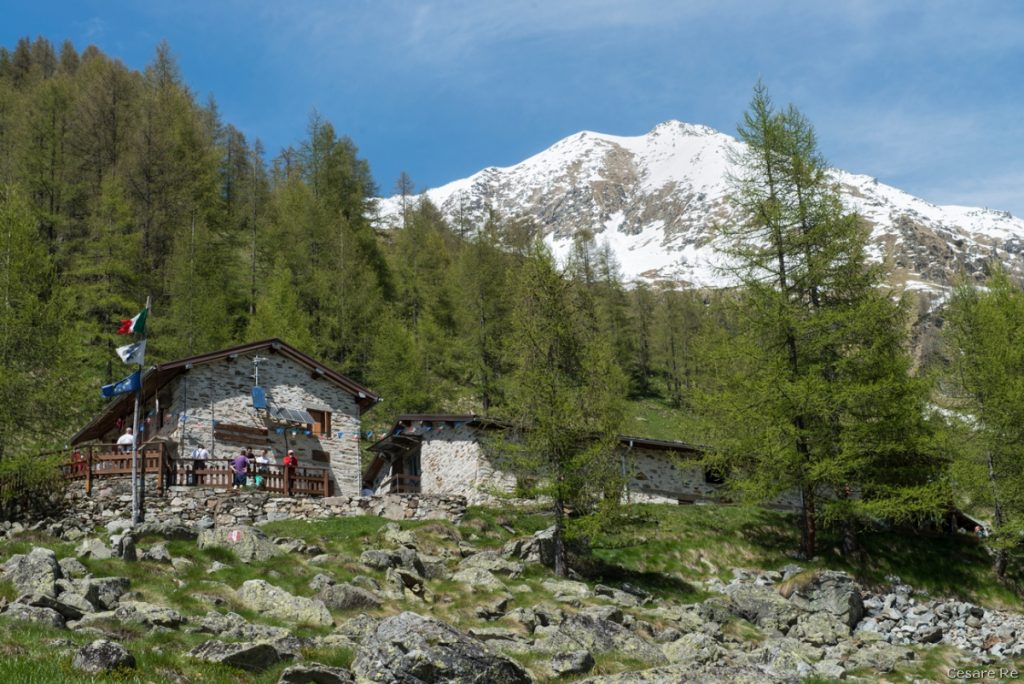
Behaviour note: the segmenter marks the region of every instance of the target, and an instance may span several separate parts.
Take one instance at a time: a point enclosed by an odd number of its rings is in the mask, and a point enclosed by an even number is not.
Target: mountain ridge
[[[532,217],[557,256],[565,256],[579,230],[589,230],[598,242],[607,242],[616,256],[626,280],[667,281],[694,287],[726,287],[732,282],[722,268],[722,238],[712,227],[732,217],[728,180],[744,147],[741,141],[707,126],[670,120],[639,136],[620,136],[591,131],[580,131],[509,167],[493,166],[417,195],[428,197],[454,225],[471,230],[483,224],[492,208],[505,217]],[[1024,221],[1003,211],[954,205],[936,205],[865,175],[834,168],[830,173],[840,189],[846,209],[858,212],[871,227],[869,256],[885,265],[892,284],[899,288],[927,292],[942,298],[961,273],[978,280],[987,272],[987,261],[997,259],[1014,275],[1024,274]],[[379,213],[384,226],[396,226],[401,213],[400,197],[380,199]]]

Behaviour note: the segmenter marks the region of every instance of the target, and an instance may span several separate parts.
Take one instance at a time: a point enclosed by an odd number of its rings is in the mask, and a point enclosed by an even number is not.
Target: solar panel
[[[315,422],[311,415],[306,411],[302,409],[296,409],[284,407],[278,407],[273,410],[274,417],[282,421],[305,424],[311,424]]]
[[[262,410],[267,408],[266,396],[264,388],[255,385],[252,389],[253,409]]]

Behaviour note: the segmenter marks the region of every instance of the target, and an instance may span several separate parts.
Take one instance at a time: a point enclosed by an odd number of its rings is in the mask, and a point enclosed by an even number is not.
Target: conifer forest
[[[856,553],[857,531],[867,519],[916,524],[940,520],[954,502],[993,517],[1001,574],[1024,526],[1024,354],[1012,344],[1024,329],[1024,298],[1019,285],[998,272],[987,290],[962,285],[938,315],[948,319],[943,352],[921,364],[912,353],[909,303],[886,288],[883,272],[865,259],[865,231],[831,188],[811,124],[796,109],[777,107],[762,86],[755,86],[749,110],[736,115],[748,151],[734,193],[740,223],[707,227],[730,235],[737,287],[714,291],[687,289],[671,283],[624,283],[610,248],[581,232],[568,259],[558,264],[540,244],[540,229],[528,220],[493,212],[482,225],[452,225],[434,205],[414,197],[415,180],[404,175],[391,187],[377,187],[356,142],[313,111],[289,148],[269,151],[222,118],[214,99],[191,91],[165,42],[142,72],[133,70],[97,49],[25,38],[0,53],[0,461],[58,448],[103,405],[98,388],[127,374],[115,355],[118,321],[136,314],[150,296],[149,365],[276,336],[378,392],[384,398],[363,423],[367,431],[405,412],[451,411],[513,418],[544,426],[542,397],[587,393],[601,400],[557,414],[560,428],[581,435],[639,429],[622,421],[652,406],[671,418],[668,438],[708,446],[707,467],[729,474],[737,498],[760,500],[793,487],[803,492],[802,551],[813,556],[818,526],[841,530],[849,552]],[[384,226],[374,199],[392,194],[404,198],[399,226]]]

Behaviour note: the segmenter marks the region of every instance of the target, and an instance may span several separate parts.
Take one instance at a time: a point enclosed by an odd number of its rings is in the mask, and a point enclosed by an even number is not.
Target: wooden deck
[[[162,495],[168,486],[190,486],[219,489],[231,489],[233,481],[231,459],[217,459],[199,460],[173,458],[163,443],[142,444],[139,448],[140,470],[147,475],[157,475],[157,493]],[[94,483],[105,479],[130,476],[132,471],[132,453],[119,451],[116,444],[94,444],[59,453],[66,458],[59,467],[66,480],[77,481],[84,480],[86,493],[91,494]],[[260,485],[256,489],[287,495],[331,496],[334,492],[329,468],[299,465],[288,473],[283,465],[273,464],[260,468],[251,463],[246,484],[253,485],[259,477]]]

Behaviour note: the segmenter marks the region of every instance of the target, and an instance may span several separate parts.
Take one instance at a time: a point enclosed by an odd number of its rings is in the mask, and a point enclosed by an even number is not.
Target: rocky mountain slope
[[[593,231],[598,242],[606,242],[614,249],[627,279],[668,280],[699,287],[721,287],[730,283],[718,269],[723,263],[713,225],[730,219],[729,176],[742,142],[708,127],[669,120],[643,136],[623,137],[585,131],[561,140],[548,149],[511,167],[491,168],[424,193],[458,227],[469,230],[483,223],[491,206],[507,217],[526,216],[534,219],[557,254],[566,252],[579,230]],[[953,206],[937,206],[866,176],[835,170],[834,175],[849,209],[857,211],[871,226],[872,258],[886,263],[894,286],[941,295],[961,272],[978,278],[990,258],[1003,262],[1013,273],[1024,273],[1024,220],[994,210]],[[384,225],[396,225],[401,213],[401,199],[394,197],[380,201],[380,215]]]
[[[792,526],[782,515],[724,508],[649,506],[636,509],[645,533],[613,544],[619,553],[642,548],[645,570],[600,560],[598,555],[575,556],[576,577],[554,578],[551,531],[542,515],[470,511],[455,523],[436,520],[390,522],[371,516],[270,520],[278,511],[264,492],[199,498],[209,516],[193,521],[164,510],[133,530],[122,517],[125,501],[93,502],[58,519],[0,525],[0,635],[6,657],[0,660],[2,681],[102,681],[253,682],[533,682],[582,681],[597,683],[683,682],[944,681],[950,668],[975,671],[1017,666],[1024,653],[1024,615],[962,598],[940,598],[888,576],[883,583],[858,581],[848,573],[811,564],[799,567],[775,555],[770,568],[731,567],[734,551],[748,563],[769,560],[764,541]],[[977,564],[972,536],[936,541],[957,546],[963,564]],[[690,541],[676,536],[681,523],[703,535]],[[759,524],[756,544],[742,535],[755,519]],[[658,564],[683,560],[675,572],[656,571]]]

